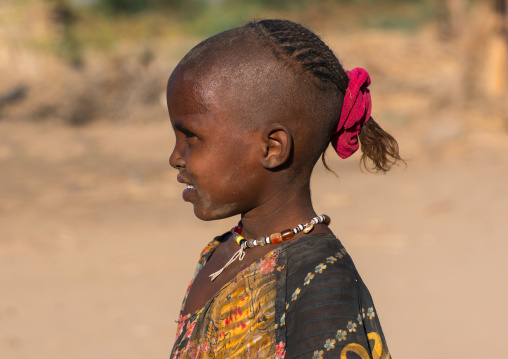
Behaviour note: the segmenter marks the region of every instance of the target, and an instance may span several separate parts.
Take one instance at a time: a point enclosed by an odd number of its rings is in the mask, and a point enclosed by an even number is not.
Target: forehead
[[[206,105],[211,102],[213,102],[214,94],[214,84],[197,68],[188,68],[178,66],[174,71],[169,79],[167,90],[168,104],[170,111],[175,105],[193,102],[202,107],[202,111],[206,111]]]
[[[230,98],[232,92],[216,75],[213,71],[207,71],[203,67],[191,66],[179,66],[174,71],[168,83],[167,98],[170,118],[175,128],[186,128],[193,131],[200,129],[200,136],[213,134],[215,138],[225,131],[243,133],[244,128],[238,118],[242,118],[242,114],[235,105],[235,101]]]

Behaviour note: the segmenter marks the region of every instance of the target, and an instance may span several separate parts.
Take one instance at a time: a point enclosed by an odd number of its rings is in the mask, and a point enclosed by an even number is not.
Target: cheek
[[[255,180],[257,176],[257,172],[258,168],[254,165],[251,157],[250,159],[247,152],[236,151],[220,165],[222,176],[221,182],[223,186],[229,187],[234,194],[238,194],[244,190],[250,187],[251,182]]]
[[[203,220],[212,220],[225,218],[241,213],[241,192],[235,186],[238,182],[236,176],[221,172],[215,167],[211,172],[213,177],[206,176],[201,178],[201,181],[197,181],[199,186],[197,191],[199,200],[194,203],[194,212],[197,217]]]
[[[223,144],[214,146],[215,151],[210,150],[206,151],[195,152],[189,151],[187,154],[187,171],[196,185],[201,198],[206,205],[234,203],[241,202],[244,197],[250,196],[255,183],[259,178],[259,173],[260,169],[252,152],[247,144],[239,145],[237,141],[232,141],[235,145]]]

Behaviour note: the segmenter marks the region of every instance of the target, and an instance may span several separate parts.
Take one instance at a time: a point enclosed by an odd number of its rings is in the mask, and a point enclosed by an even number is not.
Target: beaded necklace
[[[218,271],[210,275],[211,281],[214,281],[224,270],[227,267],[237,259],[240,261],[245,257],[245,248],[252,248],[258,246],[263,246],[266,244],[278,244],[291,239],[298,233],[303,231],[306,234],[312,231],[316,224],[322,223],[329,225],[331,220],[329,216],[324,214],[313,218],[307,223],[297,225],[295,228],[277,232],[265,237],[260,237],[256,239],[246,239],[241,235],[243,230],[241,222],[231,230],[233,236],[240,248],[224,266]]]

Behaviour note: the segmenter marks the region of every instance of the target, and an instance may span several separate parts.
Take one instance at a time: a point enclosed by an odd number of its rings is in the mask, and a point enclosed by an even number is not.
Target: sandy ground
[[[199,251],[214,235],[228,229],[237,219],[205,223],[194,218],[191,206],[181,200],[182,185],[176,182],[176,173],[166,163],[173,141],[169,122],[123,126],[99,124],[79,129],[50,125],[0,123],[0,358],[168,358],[176,328],[175,323],[184,291],[192,274]],[[395,358],[459,358],[500,357],[505,345],[508,294],[505,276],[507,272],[508,152],[505,141],[498,141],[498,146],[467,140],[464,151],[452,158],[436,158],[411,149],[411,133],[393,129],[410,159],[407,169],[398,168],[384,176],[361,173],[355,159],[340,161],[329,155],[329,161],[339,175],[339,179],[318,167],[312,184],[316,210],[332,216],[332,228],[349,250],[374,297],[391,351]]]

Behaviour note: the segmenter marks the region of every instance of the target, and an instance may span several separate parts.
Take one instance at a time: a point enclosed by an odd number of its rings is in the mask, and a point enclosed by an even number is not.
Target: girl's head
[[[334,133],[336,138],[351,130],[338,127],[345,95],[352,96],[348,91],[349,77],[331,50],[312,32],[300,25],[284,20],[264,20],[221,33],[202,42],[189,52],[178,65],[169,79],[167,94],[169,112],[177,140],[169,163],[180,170],[179,181],[189,184],[183,198],[193,203],[196,215],[202,219],[216,219],[251,211],[269,202],[281,201],[281,190],[288,194],[308,191],[310,176],[314,165],[327,148]],[[386,171],[399,158],[396,141],[370,119],[362,128],[360,135],[364,160],[371,159],[375,170]],[[349,134],[353,142],[347,153],[354,151],[356,133]]]

